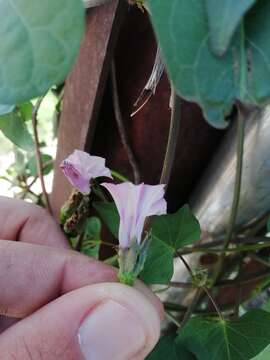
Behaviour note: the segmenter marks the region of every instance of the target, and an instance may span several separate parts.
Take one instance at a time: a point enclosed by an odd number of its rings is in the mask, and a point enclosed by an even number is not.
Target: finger
[[[0,314],[20,318],[24,317],[55,298],[64,293],[83,286],[103,282],[116,281],[116,273],[114,268],[110,267],[83,255],[70,250],[60,249],[38,245],[2,240],[0,243],[0,288],[5,290],[1,291],[0,302]]]
[[[0,243],[0,288],[5,290],[1,292],[0,301],[0,314],[18,318],[23,318],[50,301],[65,293],[84,286],[97,283],[117,281],[116,270],[115,269],[95,260],[70,250],[58,249],[54,249],[50,247],[2,240]],[[158,310],[162,317],[163,309],[157,297],[140,282],[136,285],[154,305]]]
[[[46,210],[36,205],[30,204],[24,201],[11,199],[4,197],[0,197],[0,238],[8,240],[18,240],[23,242],[27,242],[62,248],[69,248],[67,240],[60,229],[58,225]]]
[[[1,356],[8,360],[14,358],[28,360],[32,359],[61,360],[81,359],[92,360],[143,360],[154,346],[158,340],[160,332],[160,318],[157,310],[149,300],[136,289],[116,283],[106,283],[87,286],[64,295],[36,312],[7,330],[0,337],[0,346]]]

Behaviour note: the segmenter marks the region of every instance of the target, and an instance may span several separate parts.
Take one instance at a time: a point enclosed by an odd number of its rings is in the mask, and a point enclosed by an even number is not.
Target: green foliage
[[[13,104],[34,98],[45,93],[52,85],[62,83],[75,60],[83,33],[84,25],[84,13],[82,1],[78,0],[52,0],[40,1],[18,0],[0,0],[0,37],[2,40],[0,50],[0,98],[2,103],[9,104]]]
[[[171,360],[196,360],[196,359],[192,353],[191,353],[180,344],[178,344],[175,340],[175,336],[173,335],[169,335],[161,338],[159,342],[155,348],[152,352],[147,358],[147,360],[162,360],[166,359]]]
[[[32,118],[33,110],[34,108],[32,103],[30,102],[32,101],[29,101],[22,103],[18,105],[18,108],[22,117],[23,120],[26,121],[30,121]]]
[[[251,360],[269,360],[270,358],[270,346],[266,346],[268,347],[265,349],[258,355],[254,358]]]
[[[198,221],[194,215],[192,214],[188,205],[186,205],[173,214],[159,216],[155,218],[152,231],[154,236],[158,238],[168,245],[176,251],[185,246],[192,244],[200,239],[200,226]]]
[[[204,1],[200,0],[185,0],[177,1],[149,0],[148,3],[154,26],[160,43],[170,76],[176,89],[182,97],[200,104],[207,120],[217,128],[223,128],[227,126],[225,118],[231,111],[232,107],[236,100],[254,105],[263,106],[269,100],[270,94],[269,84],[270,80],[269,70],[270,58],[270,44],[268,40],[270,36],[269,18],[270,12],[270,2],[266,0],[258,1],[247,14],[244,21],[233,37],[226,53],[222,58],[214,55],[209,46],[210,31]],[[222,17],[216,13],[217,21]]]
[[[261,310],[254,310],[249,312],[237,320],[228,321],[204,317],[194,317],[189,322],[181,331],[176,343],[183,345],[197,357],[197,360],[207,360],[211,359],[228,360],[251,359],[264,349],[270,343],[270,314]]]
[[[99,218],[95,217],[91,217],[87,219],[84,232],[83,239],[80,251],[85,254],[91,257],[93,257],[97,259],[99,258],[99,253],[101,241],[101,222]]]
[[[7,138],[20,148],[26,151],[34,151],[34,143],[32,137],[29,132],[22,117],[19,112],[15,111],[14,112],[0,116],[0,129]]]
[[[51,155],[41,153],[41,158],[43,166],[43,175],[46,175],[50,173],[53,169],[53,159]],[[31,176],[37,176],[38,174],[37,167],[36,158],[35,154],[28,159],[28,160],[26,164],[26,170],[30,177]]]
[[[120,220],[118,212],[116,207],[114,203],[104,202],[94,202],[93,205],[95,209],[96,209],[103,220],[106,224],[113,235],[117,238],[118,238],[118,232]]]
[[[0,116],[6,114],[7,114],[13,111],[14,107],[13,105],[4,105],[0,104]]]
[[[210,44],[211,48],[215,55],[219,56],[223,56],[230,44],[232,38],[241,22],[244,15],[251,7],[251,6],[255,4],[256,0],[243,0],[239,1],[231,0],[222,1],[210,0],[205,0],[209,25],[210,33]]]
[[[173,272],[173,265],[174,251],[170,247],[160,240],[154,236],[152,237],[148,250],[146,259],[143,270],[140,275],[140,279],[144,281],[145,283],[150,284],[168,284],[172,278]]]

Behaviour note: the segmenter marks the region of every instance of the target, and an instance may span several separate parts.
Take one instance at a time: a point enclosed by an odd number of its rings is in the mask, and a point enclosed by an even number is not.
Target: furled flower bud
[[[110,170],[105,166],[105,159],[101,157],[96,156],[92,156],[85,152],[79,150],[75,150],[68,158],[64,160],[60,166],[64,173],[67,178],[72,185],[74,187],[82,193],[86,195],[90,193],[90,180],[99,177],[108,177],[112,178]]]

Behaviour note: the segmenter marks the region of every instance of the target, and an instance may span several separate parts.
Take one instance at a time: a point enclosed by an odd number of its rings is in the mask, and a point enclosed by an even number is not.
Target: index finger
[[[69,246],[66,238],[63,234],[60,228],[56,222],[45,209],[33,204],[31,204],[21,200],[17,200],[0,196],[0,239],[19,241],[50,246],[61,248],[69,248]]]

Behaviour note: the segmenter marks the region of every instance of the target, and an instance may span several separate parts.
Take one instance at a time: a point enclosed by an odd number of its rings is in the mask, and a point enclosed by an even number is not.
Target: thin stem
[[[182,328],[186,325],[193,313],[197,306],[197,304],[200,299],[202,294],[203,294],[203,290],[202,288],[198,288],[196,291],[195,295],[191,303],[187,309],[187,311],[186,311],[181,324],[181,328]]]
[[[191,268],[188,263],[185,259],[181,254],[181,253],[177,251],[176,253],[179,258],[182,262],[186,268],[192,279],[193,276],[193,273]]]
[[[189,288],[193,288],[193,284],[190,282],[180,282],[172,281],[169,283],[170,287],[171,287],[183,289]]]
[[[129,182],[130,180],[126,177],[118,172],[114,170],[111,170],[111,173],[113,177],[123,182]]]
[[[170,179],[174,161],[176,152],[176,148],[179,132],[180,127],[181,107],[181,102],[180,98],[176,93],[172,86],[171,95],[171,105],[172,109],[170,126],[166,152],[164,160],[163,167],[159,183],[162,184],[168,185]],[[151,227],[151,219],[147,218],[145,222],[144,229],[144,233],[147,233]]]
[[[244,277],[234,279],[232,280],[223,280],[218,282],[212,287],[216,288],[223,288],[241,285],[241,286],[249,284],[263,279],[266,277],[270,276],[270,272],[269,269],[251,275],[251,276],[243,278]],[[170,287],[179,288],[193,288],[193,284],[192,283],[178,282],[170,282]]]
[[[248,254],[251,259],[255,260],[255,261],[260,263],[267,267],[270,267],[270,262],[266,260],[263,259],[254,253],[249,253],[251,254]]]
[[[179,329],[181,326],[180,322],[176,319],[176,317],[171,314],[168,310],[165,310],[165,313],[169,320],[171,320]]]
[[[228,226],[225,238],[224,243],[223,249],[227,250],[231,242],[236,221],[239,206],[241,191],[242,172],[243,164],[244,145],[245,125],[244,114],[243,114],[241,106],[238,107],[237,130],[237,147],[236,170],[235,181],[233,199],[230,217]],[[219,276],[224,263],[225,258],[226,254],[226,251],[219,258],[215,271],[214,271],[212,283],[215,283]]]
[[[122,143],[127,155],[128,159],[133,171],[134,181],[137,184],[141,183],[140,182],[140,174],[138,165],[134,154],[130,144],[129,145],[128,137],[123,121],[122,114],[120,106],[119,98],[117,81],[116,72],[115,61],[113,60],[112,62],[111,71],[112,87],[113,103],[115,115],[116,120]]]
[[[187,311],[187,307],[185,306],[169,302],[164,302],[163,304],[165,309],[172,312],[177,312],[184,313]],[[198,308],[194,309],[193,314],[204,314],[211,315],[216,314],[216,310],[212,311],[210,311],[207,309],[196,309]],[[235,304],[230,304],[222,307],[222,311],[226,311],[231,310],[231,309],[234,305]]]
[[[203,287],[203,289],[212,303],[216,311],[219,316],[220,319],[223,320],[224,320],[223,316],[217,304],[212,296],[210,292],[207,288],[208,287]]]
[[[236,221],[239,206],[241,190],[242,173],[243,165],[244,142],[245,128],[245,121],[241,110],[239,110],[238,122],[237,129],[237,153],[236,174],[234,190],[233,201],[229,223],[224,244],[224,249],[227,249],[231,241]]]
[[[48,192],[47,194],[43,173],[43,167],[41,154],[39,146],[39,139],[37,127],[37,117],[40,107],[45,96],[44,94],[42,97],[40,97],[34,107],[32,117],[32,123],[34,136],[35,150],[37,166],[38,175],[40,180],[45,205],[48,211],[52,214],[52,210],[49,199]]]
[[[182,255],[184,255],[192,253],[202,253],[215,254],[219,253],[223,254],[228,253],[237,253],[250,251],[254,251],[270,247],[270,243],[268,240],[268,242],[260,244],[242,245],[232,248],[223,249],[217,248],[206,248],[202,246],[200,247],[194,247],[178,252]]]
[[[190,253],[202,251],[208,249],[215,248],[211,250],[215,250],[216,252],[215,247],[220,246],[222,246],[222,242],[220,240],[209,242],[199,245],[201,246],[187,247],[178,252],[182,255],[190,254]],[[266,237],[237,237],[239,238],[234,238],[232,242],[234,244],[246,244],[253,243],[257,244],[258,242],[262,242],[269,243],[269,247],[270,245],[270,238]],[[217,249],[217,252],[224,251],[221,249]]]
[[[166,152],[161,176],[160,180],[160,184],[164,184],[168,185],[171,175],[173,167],[176,151],[177,142],[179,134],[180,125],[181,111],[181,99],[177,94],[174,88],[172,87],[171,101],[172,105],[172,109],[170,127],[168,140]]]

